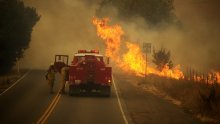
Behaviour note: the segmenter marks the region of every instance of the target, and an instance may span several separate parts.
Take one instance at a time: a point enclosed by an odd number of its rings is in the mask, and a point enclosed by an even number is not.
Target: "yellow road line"
[[[39,120],[40,121],[44,120],[43,119],[49,111],[53,105],[58,96],[58,94],[57,94],[52,101],[49,106]]]
[[[62,95],[59,95],[55,102],[54,103],[54,104],[47,115],[46,116],[42,122],[42,124],[44,124],[47,120],[51,114],[51,113],[54,109],[58,102],[61,96]]]
[[[44,113],[37,122],[37,124],[45,124],[51,114],[51,113],[54,109],[58,102],[61,96],[59,93],[54,97],[54,98],[50,104],[49,106]]]

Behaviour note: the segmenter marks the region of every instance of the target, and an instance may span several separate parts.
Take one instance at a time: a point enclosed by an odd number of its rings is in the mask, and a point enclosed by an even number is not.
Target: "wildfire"
[[[155,74],[160,76],[173,78],[178,79],[184,78],[184,76],[181,70],[180,69],[180,65],[177,66],[172,69],[170,69],[167,65],[160,71],[152,67],[147,66],[149,67],[145,70],[146,64],[145,58],[143,54],[139,45],[135,43],[127,41],[125,44],[128,50],[128,51],[121,55],[119,54],[121,42],[121,38],[124,33],[120,25],[116,25],[110,26],[108,25],[109,19],[107,18],[100,19],[96,18],[93,18],[93,23],[96,27],[97,31],[97,35],[105,41],[106,47],[106,56],[109,56],[112,60],[116,62],[117,66],[121,68],[125,71],[131,71],[135,73],[136,75],[140,76],[144,76],[145,72],[146,71],[147,74]]]
[[[131,42],[126,42],[126,47],[128,48],[128,52],[123,55],[122,56],[122,60],[119,66],[120,66],[124,69],[123,70],[129,71],[130,70],[136,73],[137,75],[142,76],[145,74],[145,68],[146,62],[143,55],[142,55],[140,47],[138,45],[130,43]]]
[[[107,18],[100,19],[96,18],[93,18],[93,24],[96,25],[97,31],[97,35],[105,41],[106,47],[106,56],[111,57],[109,58],[114,58],[114,59],[118,64],[120,60],[121,59],[117,56],[120,48],[121,37],[123,34],[124,33],[122,29],[119,25],[110,26],[108,25],[109,19]]]
[[[206,76],[204,75],[193,75],[193,78],[191,79],[188,80],[192,80],[196,82],[204,82],[210,84],[216,83],[220,83],[220,72],[211,71],[213,72],[209,72]]]
[[[180,69],[180,65],[175,66],[173,69],[169,69],[169,66],[167,65],[166,64],[162,71],[157,74],[161,76],[169,77],[177,79],[181,79],[179,78],[183,79],[184,78],[184,74],[183,73]]]
[[[220,72],[216,72],[215,75],[216,73],[216,78],[218,83],[220,83]]]

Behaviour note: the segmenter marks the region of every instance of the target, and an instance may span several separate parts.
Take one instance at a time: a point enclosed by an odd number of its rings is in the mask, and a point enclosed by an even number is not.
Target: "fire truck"
[[[68,71],[68,79],[67,79],[69,86],[69,95],[79,95],[83,93],[91,93],[93,92],[98,93],[103,96],[110,96],[111,92],[112,78],[112,69],[109,65],[109,59],[104,59],[104,56],[100,54],[98,50],[78,50],[78,52],[74,54],[74,56]],[[56,56],[55,59],[55,64],[57,68],[61,66],[63,63],[63,66],[68,64],[68,57],[64,55],[57,55],[58,59],[62,60],[61,62],[56,60]],[[67,60],[67,62],[63,61]]]

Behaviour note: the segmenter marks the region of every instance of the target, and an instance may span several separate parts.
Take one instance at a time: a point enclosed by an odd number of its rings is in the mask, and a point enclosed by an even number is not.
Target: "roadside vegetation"
[[[31,35],[34,25],[39,21],[40,17],[37,13],[35,8],[28,7],[24,5],[23,1],[17,0],[0,0],[0,93],[4,92],[4,91],[20,78],[27,70],[23,69],[24,70],[17,71],[17,69],[13,69],[13,68],[18,60],[23,57],[23,54],[25,50],[29,47],[29,44],[31,40]]]
[[[143,88],[145,90],[156,95],[163,97],[163,98],[168,100],[175,104],[184,109],[184,111],[185,111],[194,115],[202,121],[206,123],[216,123],[220,122],[220,88],[217,76],[218,76],[217,73],[208,73],[207,75],[203,74],[200,74],[194,70],[189,69],[188,72],[186,72],[184,79],[177,80],[169,78],[159,77],[155,75],[148,75],[146,79],[140,79],[138,85],[139,86]],[[173,64],[170,58],[171,54],[169,50],[168,52],[165,48],[161,48],[161,49],[157,51],[153,50],[153,62],[157,67],[157,68],[160,72],[167,63],[169,68],[173,68]]]
[[[28,70],[26,69],[19,70],[19,73],[18,70],[14,69],[13,69],[8,73],[6,74],[8,75],[4,75],[0,76],[0,94],[3,92],[12,85],[14,84],[12,83],[15,83],[21,76],[25,74]]]
[[[173,67],[173,63],[171,59],[171,54],[169,50],[168,52],[165,48],[161,48],[161,49],[157,51],[154,49],[153,52],[153,58],[152,62],[156,65],[158,70],[161,71],[162,71],[165,66],[167,65],[169,68],[170,69],[174,68]]]
[[[137,83],[133,84],[136,86],[148,92],[165,99],[169,101],[183,109],[186,113],[190,113],[191,114],[202,121],[202,122],[212,124],[216,124],[220,122],[220,85],[216,83],[210,84],[205,83],[207,82],[197,82],[190,80],[183,79],[179,80],[161,77],[154,75],[148,75],[146,79],[140,77],[136,77]]]
[[[23,57],[23,54],[25,50],[29,47],[29,44],[31,40],[31,35],[34,25],[39,21],[40,17],[37,13],[35,8],[28,7],[24,5],[23,1],[17,0],[0,0],[0,69],[0,75],[5,75],[10,72],[13,67],[18,60]]]

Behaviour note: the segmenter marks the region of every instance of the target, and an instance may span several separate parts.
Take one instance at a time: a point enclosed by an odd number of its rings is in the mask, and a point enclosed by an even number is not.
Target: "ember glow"
[[[181,79],[185,78],[183,73],[180,69],[180,65],[175,66],[174,68],[170,69],[168,65],[165,65],[161,72],[160,71],[154,67],[152,67],[148,66],[147,70],[145,70],[146,65],[145,57],[140,47],[137,43],[129,41],[121,41],[123,34],[124,36],[124,31],[123,31],[121,26],[119,25],[115,25],[111,26],[108,24],[110,20],[108,18],[100,19],[94,17],[93,19],[93,23],[96,27],[97,31],[97,35],[102,39],[103,39],[106,45],[106,56],[110,57],[112,61],[114,61],[118,67],[127,72],[132,72],[136,74],[138,76],[142,76],[142,78],[145,74],[145,71],[149,74],[153,74],[164,77],[168,77],[176,79]],[[119,54],[122,45],[127,47],[127,52],[121,53]],[[219,72],[215,72],[216,77],[215,80],[220,83],[220,74]],[[196,81],[200,81],[205,78],[203,77],[196,77],[192,80]],[[214,82],[209,80],[208,80],[208,82]]]

